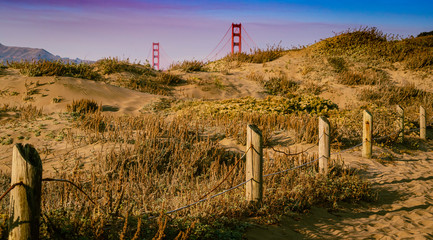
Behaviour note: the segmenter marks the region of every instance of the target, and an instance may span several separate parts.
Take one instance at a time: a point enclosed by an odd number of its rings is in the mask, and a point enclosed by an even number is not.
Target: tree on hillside
[[[422,32],[416,37],[421,37],[426,36],[433,35],[433,31],[429,31],[431,32]]]

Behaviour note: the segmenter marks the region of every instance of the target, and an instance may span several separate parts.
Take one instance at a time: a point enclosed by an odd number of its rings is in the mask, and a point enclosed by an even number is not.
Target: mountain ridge
[[[41,60],[56,61],[73,62],[77,63],[86,62],[92,62],[76,58],[77,59],[63,58],[53,54],[44,49],[40,48],[21,47],[15,46],[7,46],[0,43],[0,62],[4,63],[8,61],[33,61],[33,60],[37,61]]]

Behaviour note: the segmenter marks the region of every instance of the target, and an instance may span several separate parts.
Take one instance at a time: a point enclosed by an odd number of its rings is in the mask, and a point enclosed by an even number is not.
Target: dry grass
[[[327,60],[328,62],[334,70],[335,72],[340,73],[347,71],[347,64],[344,58],[340,57],[328,57]]]
[[[189,60],[184,60],[183,62],[179,62],[171,64],[169,68],[171,70],[181,70],[187,72],[206,71],[205,65],[207,65],[203,62],[198,60],[193,60],[187,61]]]
[[[209,138],[204,136],[202,125],[198,122],[190,126],[191,119],[175,119],[170,123],[164,123],[164,119],[154,116],[136,118],[122,118],[118,119],[104,117],[103,121],[111,126],[104,132],[89,132],[92,141],[100,140],[114,142],[120,146],[109,148],[106,155],[97,158],[97,170],[89,174],[86,181],[83,174],[78,173],[70,178],[85,182],[90,181],[90,185],[83,185],[94,199],[99,199],[101,212],[97,213],[87,208],[90,204],[83,201],[65,186],[63,202],[46,200],[44,208],[65,209],[69,201],[80,201],[84,205],[80,204],[68,211],[71,220],[81,227],[90,227],[87,233],[96,232],[101,223],[90,226],[77,222],[77,215],[91,219],[105,212],[109,216],[142,216],[144,223],[148,230],[139,234],[143,237],[162,234],[153,223],[145,220],[147,216],[158,215],[163,209],[173,209],[197,200],[224,177],[240,154],[225,151]],[[290,210],[301,210],[318,203],[322,204],[327,203],[331,206],[336,206],[337,202],[347,199],[357,200],[370,199],[369,186],[355,178],[347,171],[342,171],[341,176],[331,172],[330,181],[315,175],[317,164],[305,170],[293,172],[285,176],[276,176],[269,180],[265,191],[266,197],[262,207],[257,212],[247,206],[243,199],[243,189],[228,193],[217,201],[210,201],[174,215],[181,219],[188,219],[192,217],[208,219],[199,222],[197,229],[192,229],[192,234],[199,238],[209,238],[216,235],[206,235],[198,229],[202,226],[218,227],[210,224],[210,219],[237,219],[249,216],[259,216],[264,221],[276,221],[276,217]],[[280,156],[282,159],[267,160],[265,165],[266,173],[289,168],[310,161],[312,157],[288,158]],[[242,161],[227,182],[221,186],[221,190],[244,180],[244,165]],[[121,232],[127,235],[129,231],[119,231],[125,221],[112,219],[110,224],[112,228],[107,231],[106,235]],[[163,224],[164,235],[168,238],[173,238],[180,231],[173,229],[174,220]],[[335,181],[339,183],[338,187],[349,184],[351,191],[346,195],[335,194]],[[135,224],[131,224],[130,236],[134,233]],[[226,226],[225,231],[236,226]],[[57,218],[49,213],[48,218]],[[86,121],[94,121],[95,118],[90,118]]]
[[[252,81],[260,82],[261,83],[265,81],[265,77],[263,73],[254,71],[251,72],[246,75],[246,78]]]
[[[392,105],[399,104],[403,106],[414,105],[421,104],[426,106],[431,105],[431,101],[433,94],[417,88],[414,83],[406,83],[401,86],[392,85],[392,84],[384,86],[374,87],[367,88],[360,91],[359,96],[360,100],[366,101],[370,101],[375,102],[382,105]]]
[[[0,66],[0,76],[5,75],[5,70],[7,67],[2,65],[1,63]]]
[[[42,239],[130,239],[134,237],[141,239],[148,239],[155,236],[170,240],[180,235],[198,239],[242,239],[242,233],[248,225],[243,219],[255,216],[258,222],[275,223],[284,214],[291,211],[302,211],[314,205],[336,208],[341,201],[373,200],[374,196],[369,185],[350,170],[341,167],[339,162],[332,163],[329,177],[325,178],[317,174],[317,164],[298,170],[266,179],[264,203],[258,208],[251,208],[244,200],[244,186],[217,198],[157,220],[147,220],[151,216],[158,216],[162,212],[180,207],[197,200],[221,181],[231,168],[235,168],[232,174],[216,191],[220,191],[245,180],[244,161],[234,165],[241,154],[224,149],[218,144],[221,134],[237,134],[245,128],[247,122],[258,124],[269,140],[275,129],[296,129],[299,133],[299,140],[318,137],[309,136],[317,134],[317,118],[306,115],[239,115],[233,118],[225,118],[217,117],[202,119],[189,115],[174,117],[169,123],[163,116],[153,115],[113,117],[96,112],[85,114],[83,118],[77,118],[75,124],[80,128],[67,133],[65,139],[72,148],[94,144],[103,143],[101,151],[97,151],[88,168],[83,168],[79,155],[57,156],[62,159],[75,158],[75,167],[71,170],[65,167],[58,168],[58,178],[68,179],[76,183],[97,202],[97,207],[88,201],[74,188],[66,184],[43,183],[42,210],[43,214],[41,226]],[[293,167],[312,160],[315,156],[294,156],[276,155],[272,160],[266,157],[264,168],[266,174]],[[0,178],[4,186],[8,185],[8,178]],[[7,204],[2,204],[2,212],[7,210]],[[208,131],[215,128],[215,132]]]
[[[155,75],[154,71],[149,64],[141,65],[143,64],[137,63],[132,63],[128,60],[130,59],[122,60],[121,60],[117,58],[106,58],[99,60],[94,64],[97,68],[100,73],[105,74],[110,74],[124,72],[130,72],[135,74],[146,75]]]
[[[403,62],[408,69],[430,69],[433,63],[433,36],[422,36],[415,38],[410,38],[402,39],[397,36],[385,34],[376,28],[372,27],[366,27],[357,29],[344,31],[331,38],[326,39],[316,44],[314,48],[317,53],[323,54],[334,57],[344,57],[349,56],[359,62],[370,61],[377,63],[387,62],[391,63],[398,62]]]
[[[289,94],[294,93],[298,90],[299,86],[299,83],[293,80],[288,78],[286,74],[280,73],[279,76],[270,77],[269,79],[262,82],[263,85],[269,94],[274,95],[285,95]]]
[[[0,108],[0,120],[4,117],[9,117],[6,119],[10,120],[12,119],[18,121],[32,121],[43,115],[42,113],[43,109],[37,107],[30,104],[21,106],[11,106],[7,104],[3,104]],[[11,118],[9,114],[7,114],[11,112],[15,113],[15,115]]]
[[[360,85],[377,85],[389,83],[390,79],[387,73],[382,69],[370,66],[363,67],[359,67],[354,69],[348,66],[350,61],[346,60],[347,57],[328,57],[327,60],[328,64],[332,67],[333,71],[337,74],[336,78],[337,82],[342,84],[351,86]]]
[[[132,76],[126,79],[122,85],[124,85],[128,88],[133,90],[137,90],[143,92],[162,95],[169,95],[171,94],[170,87],[167,85],[159,83],[156,78],[149,77],[144,75],[140,75],[138,76]]]
[[[287,51],[282,46],[278,44],[278,45],[267,46],[267,48],[265,49],[261,49],[257,48],[251,51],[251,53],[246,53],[242,52],[240,53],[230,54],[222,59],[228,62],[236,62],[259,63],[263,63],[272,61],[284,55]]]
[[[101,105],[96,102],[96,101],[88,99],[82,99],[80,100],[73,100],[73,102],[72,103],[67,105],[67,111],[73,113],[80,115],[84,115],[89,113],[93,113],[101,110],[102,109]]]
[[[77,64],[72,62],[52,61],[42,60],[37,61],[7,62],[8,67],[12,68],[19,69],[20,73],[24,75],[33,77],[38,76],[65,76],[95,80],[100,80],[100,75],[94,71],[94,67],[90,64],[84,63]]]
[[[317,174],[317,162],[304,168],[271,177],[265,178],[264,201],[259,207],[252,207],[244,201],[244,186],[216,198],[165,217],[160,214],[196,201],[215,186],[234,168],[233,174],[214,193],[231,187],[245,180],[245,161],[235,165],[241,154],[221,147],[219,141],[225,138],[232,138],[245,145],[246,124],[255,124],[262,130],[265,149],[264,170],[266,174],[298,166],[315,159],[314,155],[288,156],[276,153],[270,159],[266,153],[271,146],[290,152],[276,135],[282,132],[290,133],[290,142],[316,143],[318,138],[317,116],[327,115],[331,123],[331,145],[337,149],[355,145],[361,142],[361,122],[363,109],[367,109],[374,115],[373,136],[379,137],[395,133],[397,117],[394,104],[400,104],[405,107],[407,119],[406,128],[412,128],[418,118],[418,108],[420,103],[433,112],[432,94],[409,84],[398,86],[391,84],[388,75],[373,64],[354,66],[354,62],[369,59],[373,61],[402,61],[406,67],[422,69],[430,66],[427,55],[420,54],[420,60],[415,56],[420,49],[431,49],[429,36],[412,39],[393,39],[374,28],[349,31],[320,43],[328,47],[319,49],[326,57],[330,67],[340,83],[348,85],[370,85],[359,92],[359,98],[366,102],[362,107],[341,111],[331,102],[312,95],[320,92],[323,87],[311,81],[311,86],[301,85],[282,74],[267,79],[260,72],[251,72],[246,78],[262,83],[273,96],[263,99],[246,98],[217,101],[177,102],[166,98],[152,106],[154,112],[165,110],[164,114],[173,113],[169,118],[157,113],[134,116],[107,116],[98,110],[88,112],[97,104],[87,100],[74,102],[70,107],[70,111],[87,113],[78,118],[74,118],[73,131],[68,131],[64,141],[73,149],[92,145],[100,147],[90,159],[82,159],[79,153],[57,156],[61,159],[72,159],[75,165],[72,169],[66,165],[58,170],[58,177],[74,181],[97,202],[97,206],[93,205],[71,186],[60,184],[44,183],[42,230],[42,239],[151,239],[187,239],[242,239],[242,233],[248,225],[246,219],[253,219],[261,223],[277,223],[282,216],[292,211],[304,211],[314,205],[336,209],[342,201],[354,202],[375,200],[375,195],[370,186],[355,170],[347,168],[339,159],[333,159],[328,177]],[[132,75],[121,80],[129,88],[169,95],[171,86],[183,83],[178,76],[160,72],[145,72],[144,67],[110,59],[99,62],[98,70],[105,74],[128,73]],[[285,51],[256,54],[258,61],[247,55],[231,60],[245,62],[264,62]],[[186,63],[173,67],[185,71],[196,71],[194,66],[199,65],[199,71],[203,71],[203,64],[199,62]],[[1,220],[8,218],[0,214],[0,239],[4,239],[4,225]],[[7,186],[9,179],[0,174],[1,186]],[[2,212],[7,212],[8,206],[2,202]],[[149,220],[152,215],[158,219]]]
[[[337,77],[337,81],[342,84],[351,86],[356,85],[384,85],[390,82],[390,80],[387,74],[382,70],[381,70],[374,68],[367,68],[365,69],[357,70],[353,71],[351,70],[340,72]]]
[[[100,60],[93,64],[81,63],[83,64],[67,63],[59,61],[45,61],[45,60],[30,62],[14,62],[8,63],[8,67],[19,69],[21,74],[28,76],[67,76],[102,81],[106,81],[114,85],[154,94],[171,95],[172,86],[180,84],[184,82],[179,76],[166,72],[156,71],[151,68],[149,64],[131,63],[129,59],[123,60],[116,58],[106,58]],[[31,96],[27,94],[25,100],[32,100]]]

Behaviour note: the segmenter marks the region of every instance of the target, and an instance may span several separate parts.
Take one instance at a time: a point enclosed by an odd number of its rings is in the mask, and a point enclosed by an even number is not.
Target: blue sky
[[[237,1],[196,1],[186,0],[182,1],[106,0],[0,0],[0,43],[11,46],[22,46],[43,48],[55,54],[65,57],[95,60],[110,56],[144,61],[148,57],[152,42],[159,42],[167,55],[163,54],[162,64],[166,65],[172,60],[177,61],[185,59],[201,59],[208,55],[217,44],[232,23],[241,23],[259,48],[280,43],[285,47],[311,44],[322,39],[333,36],[337,32],[362,26],[374,26],[386,33],[398,34],[405,37],[423,32],[433,30],[433,1],[346,1],[276,1],[243,0]],[[254,45],[250,40],[249,45]]]

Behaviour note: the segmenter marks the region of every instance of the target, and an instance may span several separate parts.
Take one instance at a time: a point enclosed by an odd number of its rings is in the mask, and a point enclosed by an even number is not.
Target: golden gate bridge
[[[258,49],[257,45],[242,25],[241,23],[237,24],[233,23],[229,27],[224,35],[218,43],[214,48],[203,60],[205,62],[213,61],[219,58],[221,58],[230,53],[233,54],[242,52],[243,47],[244,43],[251,52],[253,48],[254,49]],[[167,61],[170,63],[174,62],[172,58],[166,53],[162,47],[159,42],[153,42],[147,59],[149,59],[149,55],[151,54],[151,65],[154,69],[159,70],[160,68],[160,64],[162,60]]]

